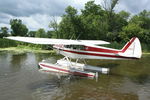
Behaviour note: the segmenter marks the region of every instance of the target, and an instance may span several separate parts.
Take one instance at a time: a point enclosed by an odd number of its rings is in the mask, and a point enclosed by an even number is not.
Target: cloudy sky
[[[60,23],[61,17],[64,13],[64,9],[68,6],[70,5],[74,7],[80,11],[80,9],[83,9],[85,3],[91,0],[0,0],[0,27],[1,27],[5,26],[10,28],[10,27],[9,23],[10,19],[15,19],[13,18],[21,19],[26,26],[31,30],[36,30],[40,28],[45,28],[43,29],[49,30],[48,25],[51,19],[52,20],[53,18],[57,19],[58,23],[59,21]],[[136,14],[145,9],[150,11],[150,0],[119,0],[119,2],[115,9],[116,12],[123,10],[127,11],[133,14]],[[95,0],[96,4],[103,4],[103,0]]]

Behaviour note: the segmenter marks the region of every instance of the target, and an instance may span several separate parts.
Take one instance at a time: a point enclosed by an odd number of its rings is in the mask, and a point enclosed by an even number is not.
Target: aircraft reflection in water
[[[110,71],[109,70],[108,68],[104,68],[93,66],[88,65],[84,63],[79,63],[79,62],[82,58],[83,60],[86,59],[137,59],[141,58],[142,53],[141,49],[141,45],[139,40],[137,37],[133,37],[121,50],[114,49],[101,46],[99,46],[97,45],[109,44],[109,42],[99,40],[75,40],[57,39],[40,38],[26,37],[5,37],[8,39],[14,40],[31,43],[38,44],[42,44],[53,45],[53,48],[59,53],[65,56],[63,59],[57,60],[58,61],[54,64],[47,62],[43,61],[39,63],[39,65],[41,69],[41,71],[47,72],[51,72],[58,73],[58,75],[64,74],[67,75],[69,74],[74,75],[88,77],[92,78],[96,78],[98,77],[98,73],[102,73],[106,74]],[[73,62],[72,59],[76,59],[77,60]]]

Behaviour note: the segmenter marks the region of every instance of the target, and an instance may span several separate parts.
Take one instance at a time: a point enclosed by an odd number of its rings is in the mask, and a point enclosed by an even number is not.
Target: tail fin
[[[142,53],[141,46],[139,39],[137,37],[133,37],[130,41],[126,43],[126,45],[122,48],[121,52],[123,52],[119,54],[119,55],[127,57],[137,58],[141,58]]]

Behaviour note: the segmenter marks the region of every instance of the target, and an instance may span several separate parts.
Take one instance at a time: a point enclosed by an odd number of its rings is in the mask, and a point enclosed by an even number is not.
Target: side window
[[[65,48],[67,48],[79,50],[84,50],[85,48],[85,46],[81,45],[65,45]]]
[[[86,49],[85,48],[85,46],[81,45],[79,45],[79,49],[82,50]]]

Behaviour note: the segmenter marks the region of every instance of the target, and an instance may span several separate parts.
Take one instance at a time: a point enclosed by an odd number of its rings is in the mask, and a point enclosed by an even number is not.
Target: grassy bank
[[[43,49],[43,50],[49,49],[51,47],[47,45],[40,45],[40,44],[31,44],[31,43],[19,42],[20,41],[8,40],[8,39],[2,39],[2,38],[0,38],[0,48],[7,48],[7,47],[19,47],[20,48],[20,47],[22,48],[22,47],[25,48],[25,47],[28,47],[33,49]],[[21,46],[23,46],[21,47]]]
[[[0,38],[0,48],[15,47],[17,46],[17,41],[16,41],[5,39]]]
[[[32,52],[37,53],[55,53],[55,51],[53,50],[46,50],[51,47],[47,46],[48,45],[40,45],[27,43],[15,41],[6,39],[0,39],[0,50],[1,52],[4,51],[18,53]]]
[[[14,52],[19,54],[22,53],[30,52],[39,53],[50,53],[55,54],[55,51],[53,50],[43,50],[39,48],[39,49],[32,47],[33,48],[26,46],[17,46],[19,47],[14,47],[4,48],[0,48],[0,52],[6,51],[7,52]]]

